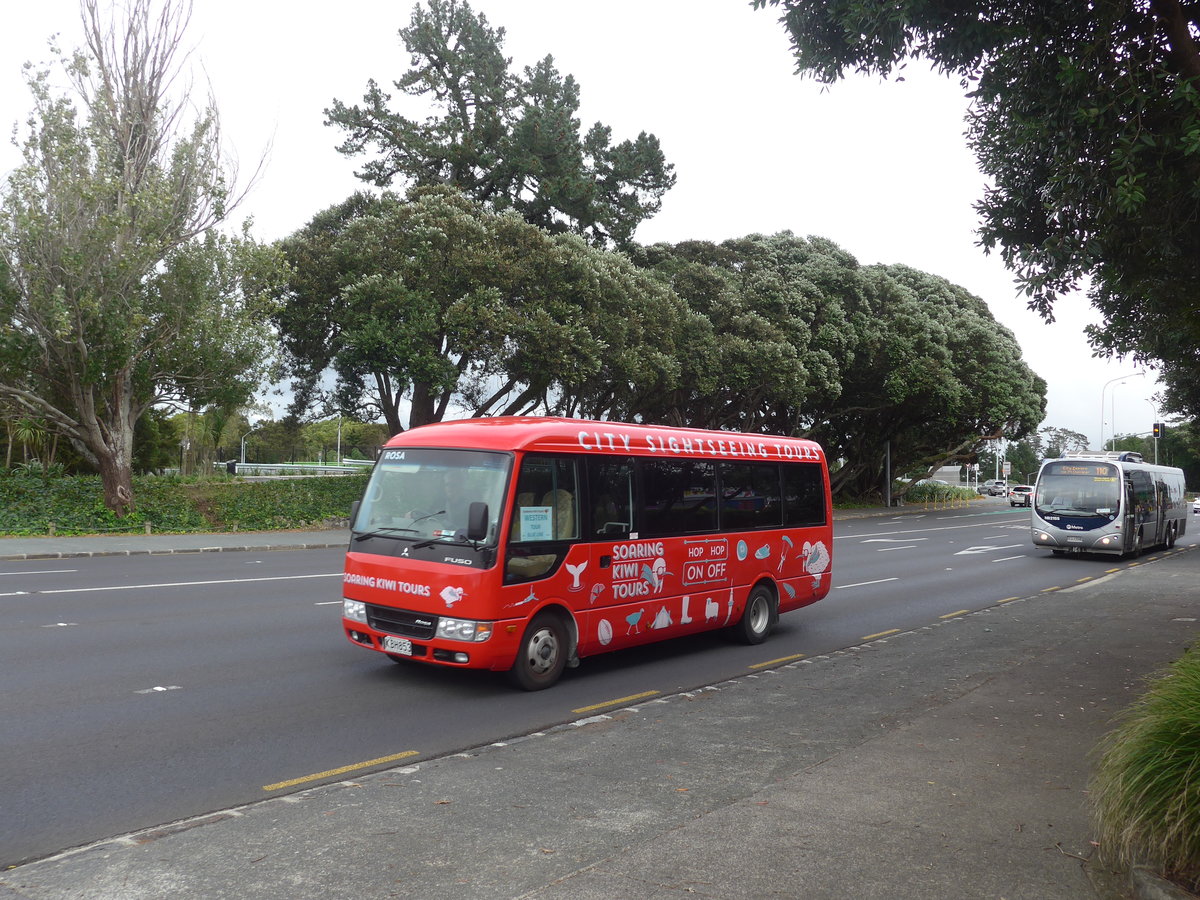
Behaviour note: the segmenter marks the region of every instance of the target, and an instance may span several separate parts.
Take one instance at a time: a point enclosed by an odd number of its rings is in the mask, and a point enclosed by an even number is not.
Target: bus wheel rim
[[[550,629],[542,628],[532,635],[529,642],[527,658],[531,670],[539,675],[549,671],[555,666],[559,651],[557,639]]]

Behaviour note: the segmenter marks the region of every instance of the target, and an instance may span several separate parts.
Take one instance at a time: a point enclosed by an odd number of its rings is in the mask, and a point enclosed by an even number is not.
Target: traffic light
[[[1163,437],[1165,434],[1165,425],[1162,423],[1153,423],[1153,437],[1156,439]]]

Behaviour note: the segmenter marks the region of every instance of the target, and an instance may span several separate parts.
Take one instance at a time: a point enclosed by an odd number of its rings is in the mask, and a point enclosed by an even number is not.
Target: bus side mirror
[[[351,503],[348,520],[348,525],[352,528],[354,524],[361,502],[360,500],[356,500]]]
[[[488,530],[488,505],[484,502],[476,501],[469,504],[467,531],[466,536],[468,540],[478,542],[486,538]]]

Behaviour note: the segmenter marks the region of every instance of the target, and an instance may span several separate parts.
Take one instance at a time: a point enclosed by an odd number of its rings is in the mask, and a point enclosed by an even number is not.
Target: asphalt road
[[[339,627],[340,550],[8,562],[0,564],[0,722],[0,865],[10,865],[92,840],[275,795],[408,760],[428,759],[569,721],[613,702],[710,684],[803,655],[817,655],[1020,597],[1094,578],[1125,562],[1053,558],[1028,544],[1028,514],[997,503],[958,510],[839,522],[835,534],[833,591],[819,604],[786,616],[767,644],[745,648],[710,634],[587,660],[550,691],[532,694],[513,691],[494,675],[394,664],[345,642]]]

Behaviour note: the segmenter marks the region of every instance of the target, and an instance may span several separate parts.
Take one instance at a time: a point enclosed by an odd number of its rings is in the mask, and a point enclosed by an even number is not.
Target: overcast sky
[[[507,32],[505,50],[519,68],[552,54],[560,71],[574,75],[580,85],[583,129],[598,120],[612,127],[615,142],[647,131],[657,135],[678,179],[658,214],[635,235],[642,242],[727,238],[785,230],[832,239],[863,263],[901,263],[944,277],[986,300],[996,319],[1014,332],[1028,364],[1049,383],[1046,425],[1088,434],[1093,446],[1117,433],[1148,432],[1156,419],[1154,374],[1122,379],[1139,368],[1128,362],[1093,359],[1081,330],[1095,318],[1082,296],[1062,301],[1050,326],[1028,311],[1001,262],[976,247],[974,204],[984,185],[963,137],[966,101],[957,82],[912,66],[901,83],[858,78],[826,88],[794,74],[787,38],[774,10],[754,11],[745,0],[471,0],[471,6]],[[218,103],[228,152],[245,179],[262,163],[262,171],[240,212],[254,218],[254,235],[266,241],[285,236],[362,185],[352,175],[358,164],[334,151],[341,132],[323,126],[323,111],[333,98],[357,103],[370,77],[387,86],[409,66],[396,31],[408,23],[413,4],[362,0],[300,6],[271,0],[196,0],[188,39],[200,89],[207,79]],[[22,62],[47,60],[47,38],[58,32],[65,48],[80,45],[77,0],[41,0],[7,10],[0,34],[0,123],[23,134],[31,99],[22,77]],[[9,172],[19,157],[7,141],[0,148],[0,173]]]

